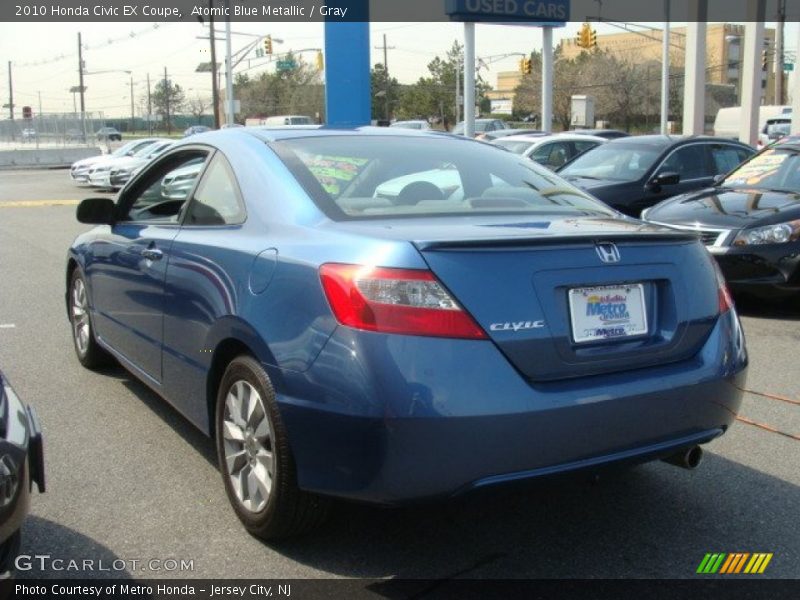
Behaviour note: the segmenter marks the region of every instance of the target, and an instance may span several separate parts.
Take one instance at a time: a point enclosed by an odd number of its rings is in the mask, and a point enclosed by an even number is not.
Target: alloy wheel
[[[87,353],[91,336],[91,329],[88,312],[88,305],[85,284],[81,278],[76,278],[73,284],[72,290],[71,305],[73,332],[74,339],[79,352],[82,355]]]
[[[234,492],[241,505],[251,512],[259,512],[266,506],[272,489],[274,474],[273,434],[269,418],[263,401],[257,389],[246,380],[238,380],[230,388],[226,397],[222,425],[223,449],[228,475]]]

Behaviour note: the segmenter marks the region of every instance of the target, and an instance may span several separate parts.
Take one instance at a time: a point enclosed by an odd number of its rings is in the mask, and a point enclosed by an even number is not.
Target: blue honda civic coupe
[[[440,134],[390,129],[237,129],[198,134],[175,145],[133,177],[116,199],[90,198],[78,205],[77,220],[97,226],[77,238],[69,250],[66,271],[66,302],[78,361],[90,369],[113,357],[215,440],[223,482],[233,508],[250,533],[269,539],[295,534],[321,523],[333,497],[391,504],[458,495],[485,486],[612,465],[663,459],[691,469],[699,463],[702,445],[727,431],[740,406],[747,364],[743,333],[725,282],[696,235],[642,223],[618,213],[537,164],[482,142]]]

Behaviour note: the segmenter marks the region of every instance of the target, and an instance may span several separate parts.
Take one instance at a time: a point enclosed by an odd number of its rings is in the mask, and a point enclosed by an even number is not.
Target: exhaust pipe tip
[[[703,455],[703,451],[699,444],[662,459],[665,462],[690,470],[697,468],[702,461]]]

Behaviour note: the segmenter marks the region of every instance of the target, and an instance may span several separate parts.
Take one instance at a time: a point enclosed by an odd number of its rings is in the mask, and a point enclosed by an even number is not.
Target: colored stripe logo
[[[773,557],[773,553],[707,553],[697,568],[696,573],[701,574],[762,574],[765,570]]]

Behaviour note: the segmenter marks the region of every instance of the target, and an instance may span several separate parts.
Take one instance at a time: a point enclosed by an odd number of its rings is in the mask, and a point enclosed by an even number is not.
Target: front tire
[[[77,267],[72,273],[70,280],[69,301],[69,318],[71,326],[73,342],[77,358],[84,367],[92,369],[105,365],[109,362],[110,356],[96,341],[90,313],[88,292],[85,279]]]
[[[276,539],[296,535],[317,527],[326,519],[329,501],[318,496],[304,492],[297,487],[295,465],[288,442],[287,435],[278,410],[274,391],[268,376],[259,363],[252,356],[242,355],[230,362],[223,376],[218,390],[216,409],[216,439],[219,465],[228,498],[241,522],[250,533],[265,540]]]

